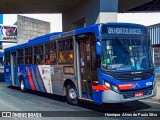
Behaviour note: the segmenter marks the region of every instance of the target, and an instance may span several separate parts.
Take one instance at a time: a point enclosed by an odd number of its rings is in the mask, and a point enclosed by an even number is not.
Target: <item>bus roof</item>
[[[129,26],[140,27],[144,27],[143,25],[139,24],[130,23],[114,22],[109,22],[111,23],[102,24],[98,24],[89,26],[82,28],[77,29],[72,31],[66,32],[58,32],[47,34],[39,37],[33,38],[35,39],[30,40],[26,43],[11,47],[4,49],[7,50],[12,50],[17,49],[22,47],[26,47],[29,46],[34,45],[45,42],[49,42],[51,37],[55,37],[57,34],[58,39],[59,38],[69,35],[67,36],[72,35],[78,35],[90,32],[92,32],[96,34],[96,36],[99,36],[100,33],[99,32],[100,27],[98,26],[103,25],[107,25],[112,26],[116,25],[123,26]]]
[[[37,37],[28,41],[28,42],[15,46],[10,47],[5,49],[6,50],[12,50],[17,49],[23,47],[31,46],[32,45],[36,45],[36,44],[45,42],[50,41],[50,37],[61,33],[63,32],[54,32],[56,33],[52,33]]]
[[[135,23],[131,23],[119,22],[110,22],[106,24],[109,25],[116,25],[129,26],[142,27],[144,27],[144,25]]]

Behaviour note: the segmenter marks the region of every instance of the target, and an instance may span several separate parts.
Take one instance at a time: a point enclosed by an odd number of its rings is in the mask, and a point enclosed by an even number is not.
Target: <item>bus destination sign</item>
[[[142,30],[138,28],[130,28],[116,27],[107,27],[107,30],[108,34],[125,34],[138,35],[142,34]]]

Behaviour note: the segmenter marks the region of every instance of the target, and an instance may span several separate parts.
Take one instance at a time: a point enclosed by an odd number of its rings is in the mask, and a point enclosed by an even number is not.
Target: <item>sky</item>
[[[47,21],[45,22],[50,22],[51,24],[51,32],[61,32],[62,30],[62,15],[60,14],[18,14],[21,15],[28,17],[34,18],[40,20]],[[3,19],[3,24],[8,25],[13,25],[17,20],[17,14],[4,14]]]
[[[117,21],[120,22],[126,22],[142,24],[146,26],[152,25],[155,24],[160,23],[160,13],[124,13],[120,13],[119,15],[118,13],[118,17]],[[61,32],[62,30],[62,15],[60,14],[19,14],[21,15],[37,19],[49,22],[51,23],[51,32]],[[8,25],[12,25],[16,22],[17,18],[17,14],[4,14],[4,24]]]
[[[128,22],[142,24],[146,26],[152,25],[155,24],[160,23],[160,13],[158,12],[154,13],[127,13],[121,14],[123,13],[119,14],[118,15],[118,22]]]

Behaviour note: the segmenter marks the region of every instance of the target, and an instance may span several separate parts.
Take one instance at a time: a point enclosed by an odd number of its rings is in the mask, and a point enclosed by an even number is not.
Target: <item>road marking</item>
[[[153,101],[140,100],[140,101],[149,103],[159,104],[160,104],[160,103],[158,103],[158,100],[157,102]]]

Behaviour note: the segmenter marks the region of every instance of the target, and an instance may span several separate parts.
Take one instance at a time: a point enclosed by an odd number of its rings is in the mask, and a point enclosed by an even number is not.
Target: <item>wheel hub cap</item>
[[[70,89],[69,91],[69,95],[71,99],[75,99],[77,97],[76,92],[74,89]]]
[[[21,88],[23,91],[24,88],[24,84],[22,80],[21,82]]]

